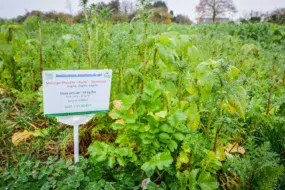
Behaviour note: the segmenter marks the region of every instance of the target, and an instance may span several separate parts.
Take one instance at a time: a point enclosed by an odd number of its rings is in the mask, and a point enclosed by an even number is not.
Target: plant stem
[[[87,33],[88,43],[88,56],[89,68],[91,68],[91,59],[92,61],[91,56],[91,35],[90,28],[88,22],[88,17],[86,4],[84,4],[84,5],[83,9],[84,7],[85,22],[85,29]]]
[[[144,34],[145,32],[144,40],[143,45],[144,43],[144,53],[143,51],[144,55],[143,60],[144,60],[143,73],[143,77],[147,76],[146,75],[147,57],[146,59],[147,55],[147,37],[148,39],[147,32],[147,21],[145,21],[144,26]],[[141,87],[141,94],[143,93],[144,85],[144,79],[145,81],[144,77],[142,80]]]
[[[271,99],[273,91],[275,84],[273,80],[272,83],[270,87],[270,92],[268,98],[267,104],[266,115],[268,115],[270,110],[271,103]]]
[[[43,66],[43,58],[42,43],[42,36],[41,23],[41,19],[39,16],[39,39],[40,45],[39,49],[40,53],[40,60],[39,58],[40,64],[40,72],[42,76]]]
[[[270,110],[271,104],[271,99],[273,91],[275,85],[275,81],[274,77],[275,73],[275,68],[273,63],[272,65],[272,69],[273,73],[272,71],[271,81],[272,81],[271,83],[270,90],[267,103],[266,115],[268,115]]]
[[[222,116],[223,110],[223,104],[224,96],[223,94],[224,90],[224,86],[223,82],[221,78],[221,76],[219,76],[220,84],[220,99],[219,114],[219,118],[223,117]],[[214,145],[213,151],[216,153],[218,142],[218,137],[222,126],[218,126],[216,132],[215,136]]]

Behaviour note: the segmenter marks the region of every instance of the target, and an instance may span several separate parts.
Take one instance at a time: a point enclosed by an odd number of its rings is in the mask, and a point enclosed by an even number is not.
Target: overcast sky
[[[70,13],[67,4],[67,0],[4,0],[0,0],[0,17],[5,18],[11,18],[19,16],[17,15],[22,15],[26,13],[26,11],[38,10],[43,11],[58,11],[63,12]],[[239,11],[235,17],[241,16],[246,12],[248,12],[252,10],[257,11],[270,11],[276,8],[281,8],[281,7],[285,8],[285,0],[233,0]],[[167,3],[170,10],[173,10],[175,15],[180,14],[185,14],[189,16],[193,21],[197,16],[195,10],[195,6],[198,4],[199,0],[165,0]],[[72,9],[72,13],[75,14],[80,10],[79,4],[79,0],[68,0],[70,2]],[[100,0],[94,0],[89,0],[90,3],[100,2]],[[101,0],[102,1],[108,2],[108,0]]]

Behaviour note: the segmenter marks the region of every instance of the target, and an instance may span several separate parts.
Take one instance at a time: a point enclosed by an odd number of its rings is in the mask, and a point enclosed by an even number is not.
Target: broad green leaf
[[[4,61],[2,60],[0,60],[0,74],[4,69]]]
[[[14,58],[15,62],[20,62],[21,58],[21,57],[18,53],[16,54],[15,54],[13,58]]]
[[[215,173],[222,167],[222,163],[219,160],[218,156],[212,151],[209,151],[208,150],[206,158],[202,160],[201,165],[203,167],[204,171],[208,171],[213,174],[217,174]]]
[[[233,78],[234,78],[239,75],[240,71],[239,69],[234,66],[230,65],[229,67],[230,71],[230,77]]]
[[[124,128],[124,125],[120,124],[113,123],[111,126],[113,130],[120,130]]]
[[[214,61],[210,60],[211,61],[201,63],[197,66],[195,71],[196,73],[197,84],[201,94],[203,100],[206,101],[209,97],[211,93],[213,86],[215,82],[214,67],[215,69],[218,65],[218,63]]]
[[[146,144],[151,144],[152,142],[152,140],[150,139],[144,138],[143,140],[142,138],[142,143],[148,145]]]
[[[116,189],[111,183],[107,183],[104,188],[104,190],[116,190]]]
[[[126,114],[122,117],[124,121],[124,122],[129,124],[136,123],[137,117],[137,115],[135,114]]]
[[[124,157],[118,156],[117,155],[117,160],[120,166],[125,166],[126,165],[126,161],[122,158]]]
[[[198,186],[202,189],[200,190],[211,190],[218,189],[219,185],[219,183],[218,183],[216,178],[212,176],[211,175],[209,172],[201,172],[201,174],[200,174],[197,182]]]
[[[172,40],[168,37],[161,35],[157,38],[156,39],[156,43],[159,43],[167,47],[172,45],[173,44]]]
[[[149,98],[150,95],[153,99],[154,100],[159,96],[160,96],[161,93],[159,89],[160,89],[160,85],[159,82],[155,81],[151,81],[147,83],[146,84],[144,89],[144,93],[148,95],[147,98]],[[148,99],[147,99],[147,101],[151,101]]]
[[[115,163],[115,159],[114,156],[110,156],[108,159],[108,166],[111,168],[113,168]]]
[[[176,126],[185,121],[186,121],[187,117],[186,117],[185,113],[181,112],[183,111],[177,110],[174,113],[170,114],[169,118],[168,116],[168,120],[171,126]]]
[[[118,154],[120,154],[120,156],[128,156],[129,154],[129,152],[127,148],[120,148],[118,149],[117,150]]]
[[[157,51],[159,56],[163,62],[167,64],[175,62],[174,61],[174,56],[173,51],[163,46],[159,45],[157,45]]]
[[[166,124],[162,124],[164,125],[160,126],[160,130],[167,133],[172,133],[173,131],[173,129],[170,125]]]
[[[130,95],[128,96],[124,96],[122,100],[122,111],[128,111],[135,102],[136,102],[137,98],[135,95]]]
[[[168,146],[169,150],[172,152],[173,152],[177,149],[178,145],[177,145],[176,141],[172,140],[170,140]]]
[[[199,61],[200,55],[201,53],[196,46],[193,45],[191,48],[188,48],[188,54],[191,62],[195,62]]]
[[[154,169],[159,168],[157,169],[161,170],[165,168],[168,167],[172,164],[173,160],[169,152],[165,152],[163,153],[159,153],[155,155],[155,156],[151,158],[149,162],[144,163],[141,168],[142,170],[146,171],[150,169],[156,170]]]
[[[197,129],[200,123],[200,115],[198,111],[198,108],[196,103],[192,102],[189,107],[186,112],[187,112],[188,120],[188,124],[190,125],[190,129],[193,130]]]
[[[157,163],[157,168],[160,170],[164,169],[165,167],[169,167],[170,165],[171,163],[172,165],[173,159],[170,154],[171,153],[162,153],[160,156],[160,158],[158,162]]]
[[[236,110],[239,114],[245,121],[245,112],[247,104],[247,95],[245,89],[242,87],[240,86],[236,88],[234,92],[235,94],[230,95],[228,99],[229,104],[234,108],[236,109]]]
[[[147,177],[151,177],[154,173],[154,169],[153,168],[149,168],[145,171],[147,176]]]
[[[196,179],[200,170],[201,169],[194,169],[190,172],[189,177],[190,189],[195,189],[193,190],[197,189],[196,184],[197,186],[197,180]]]
[[[183,141],[185,137],[182,133],[175,133],[174,135],[175,139],[180,140],[178,141]]]
[[[98,181],[88,183],[88,184],[85,188],[85,190],[100,190],[104,188],[102,187],[104,187],[106,183],[105,180],[102,179],[100,180],[97,182]]]
[[[169,134],[165,133],[160,133],[159,136],[159,138],[164,139],[170,139],[170,138]]]
[[[105,161],[107,158],[107,154],[102,152],[100,152],[102,153],[95,158],[97,160],[95,161],[101,162]]]
[[[190,85],[187,89],[186,87],[187,92],[191,95],[197,95],[198,93],[198,91],[196,87],[192,84],[190,84]]]

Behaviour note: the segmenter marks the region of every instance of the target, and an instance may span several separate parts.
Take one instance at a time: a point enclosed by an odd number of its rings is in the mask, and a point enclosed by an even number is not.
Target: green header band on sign
[[[51,117],[64,116],[68,116],[81,115],[94,114],[103,113],[107,113],[110,111],[108,110],[96,110],[98,111],[93,111],[81,112],[65,113],[60,113],[50,114],[46,114],[43,116],[49,118]]]

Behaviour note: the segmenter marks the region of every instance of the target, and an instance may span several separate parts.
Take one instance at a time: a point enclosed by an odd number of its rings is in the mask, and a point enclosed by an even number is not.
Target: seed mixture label
[[[44,113],[45,117],[65,116],[72,115],[80,115],[97,113],[109,111],[110,93],[111,86],[112,70],[81,70],[61,71],[57,71],[43,71],[43,91],[44,109]]]

